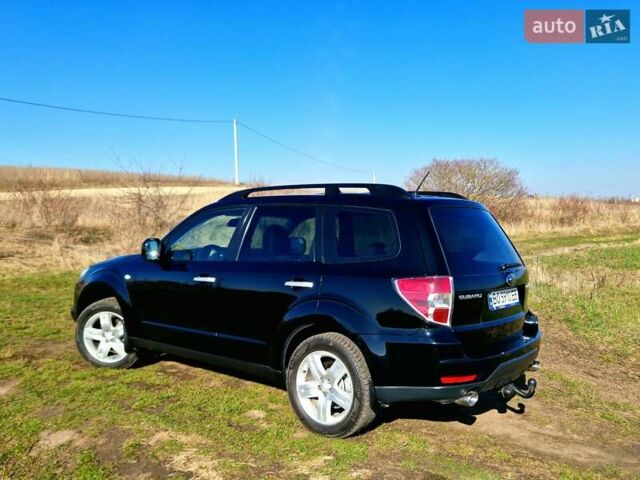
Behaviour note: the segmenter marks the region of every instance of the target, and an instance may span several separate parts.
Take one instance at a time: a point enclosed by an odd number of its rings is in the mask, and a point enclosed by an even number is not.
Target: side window
[[[182,235],[169,246],[170,256],[175,259],[198,261],[222,261],[229,260],[233,254],[231,250],[232,241],[241,224],[245,209],[232,209],[221,211],[216,211],[210,216],[203,219]]]
[[[377,260],[395,256],[399,250],[399,241],[396,226],[393,215],[390,211],[371,209],[343,209],[337,208],[331,220],[334,224],[333,237],[330,242],[330,247],[335,261],[354,261]]]
[[[256,212],[241,250],[240,261],[291,262],[309,262],[314,260],[314,251],[316,231],[316,209],[312,207],[279,207],[260,207]]]

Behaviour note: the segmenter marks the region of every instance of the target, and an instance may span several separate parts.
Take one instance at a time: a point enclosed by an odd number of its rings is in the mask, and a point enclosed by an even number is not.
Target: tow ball
[[[527,381],[526,388],[520,388],[512,383],[510,383],[502,387],[500,390],[501,395],[507,400],[513,398],[516,394],[523,398],[527,399],[533,397],[536,391],[537,383],[535,379],[532,378]]]

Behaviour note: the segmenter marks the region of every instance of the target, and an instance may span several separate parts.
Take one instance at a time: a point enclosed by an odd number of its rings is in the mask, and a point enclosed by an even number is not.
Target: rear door
[[[528,281],[527,271],[522,260],[512,244],[493,216],[485,209],[475,207],[439,206],[428,209],[450,272],[454,280],[454,304],[452,320],[452,327],[462,342],[466,354],[472,356],[484,356],[502,352],[522,341],[522,333],[526,310],[526,285]]]
[[[298,303],[315,300],[321,289],[321,265],[317,260],[317,239],[322,238],[318,233],[320,228],[319,211],[315,206],[303,205],[273,206],[274,205],[256,207],[244,238],[237,262],[227,263],[219,277],[218,287],[220,294],[218,307],[226,313],[223,321],[216,322],[215,329],[223,354],[241,360],[267,364],[269,351],[278,328],[288,310]]]

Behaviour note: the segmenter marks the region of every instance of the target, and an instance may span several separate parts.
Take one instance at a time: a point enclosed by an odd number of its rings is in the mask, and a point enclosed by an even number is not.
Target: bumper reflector
[[[472,382],[477,379],[478,375],[476,374],[470,374],[472,375],[452,376],[444,376],[440,377],[441,384],[454,384],[461,383]]]

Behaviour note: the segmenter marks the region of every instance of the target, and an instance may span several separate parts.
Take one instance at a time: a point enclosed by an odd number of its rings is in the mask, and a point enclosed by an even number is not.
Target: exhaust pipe
[[[478,392],[472,391],[466,393],[462,396],[454,401],[456,404],[467,407],[472,407],[476,405],[478,401],[479,397]]]
[[[535,360],[528,368],[527,370],[529,371],[536,372],[540,370],[541,366],[541,364],[539,360]]]

